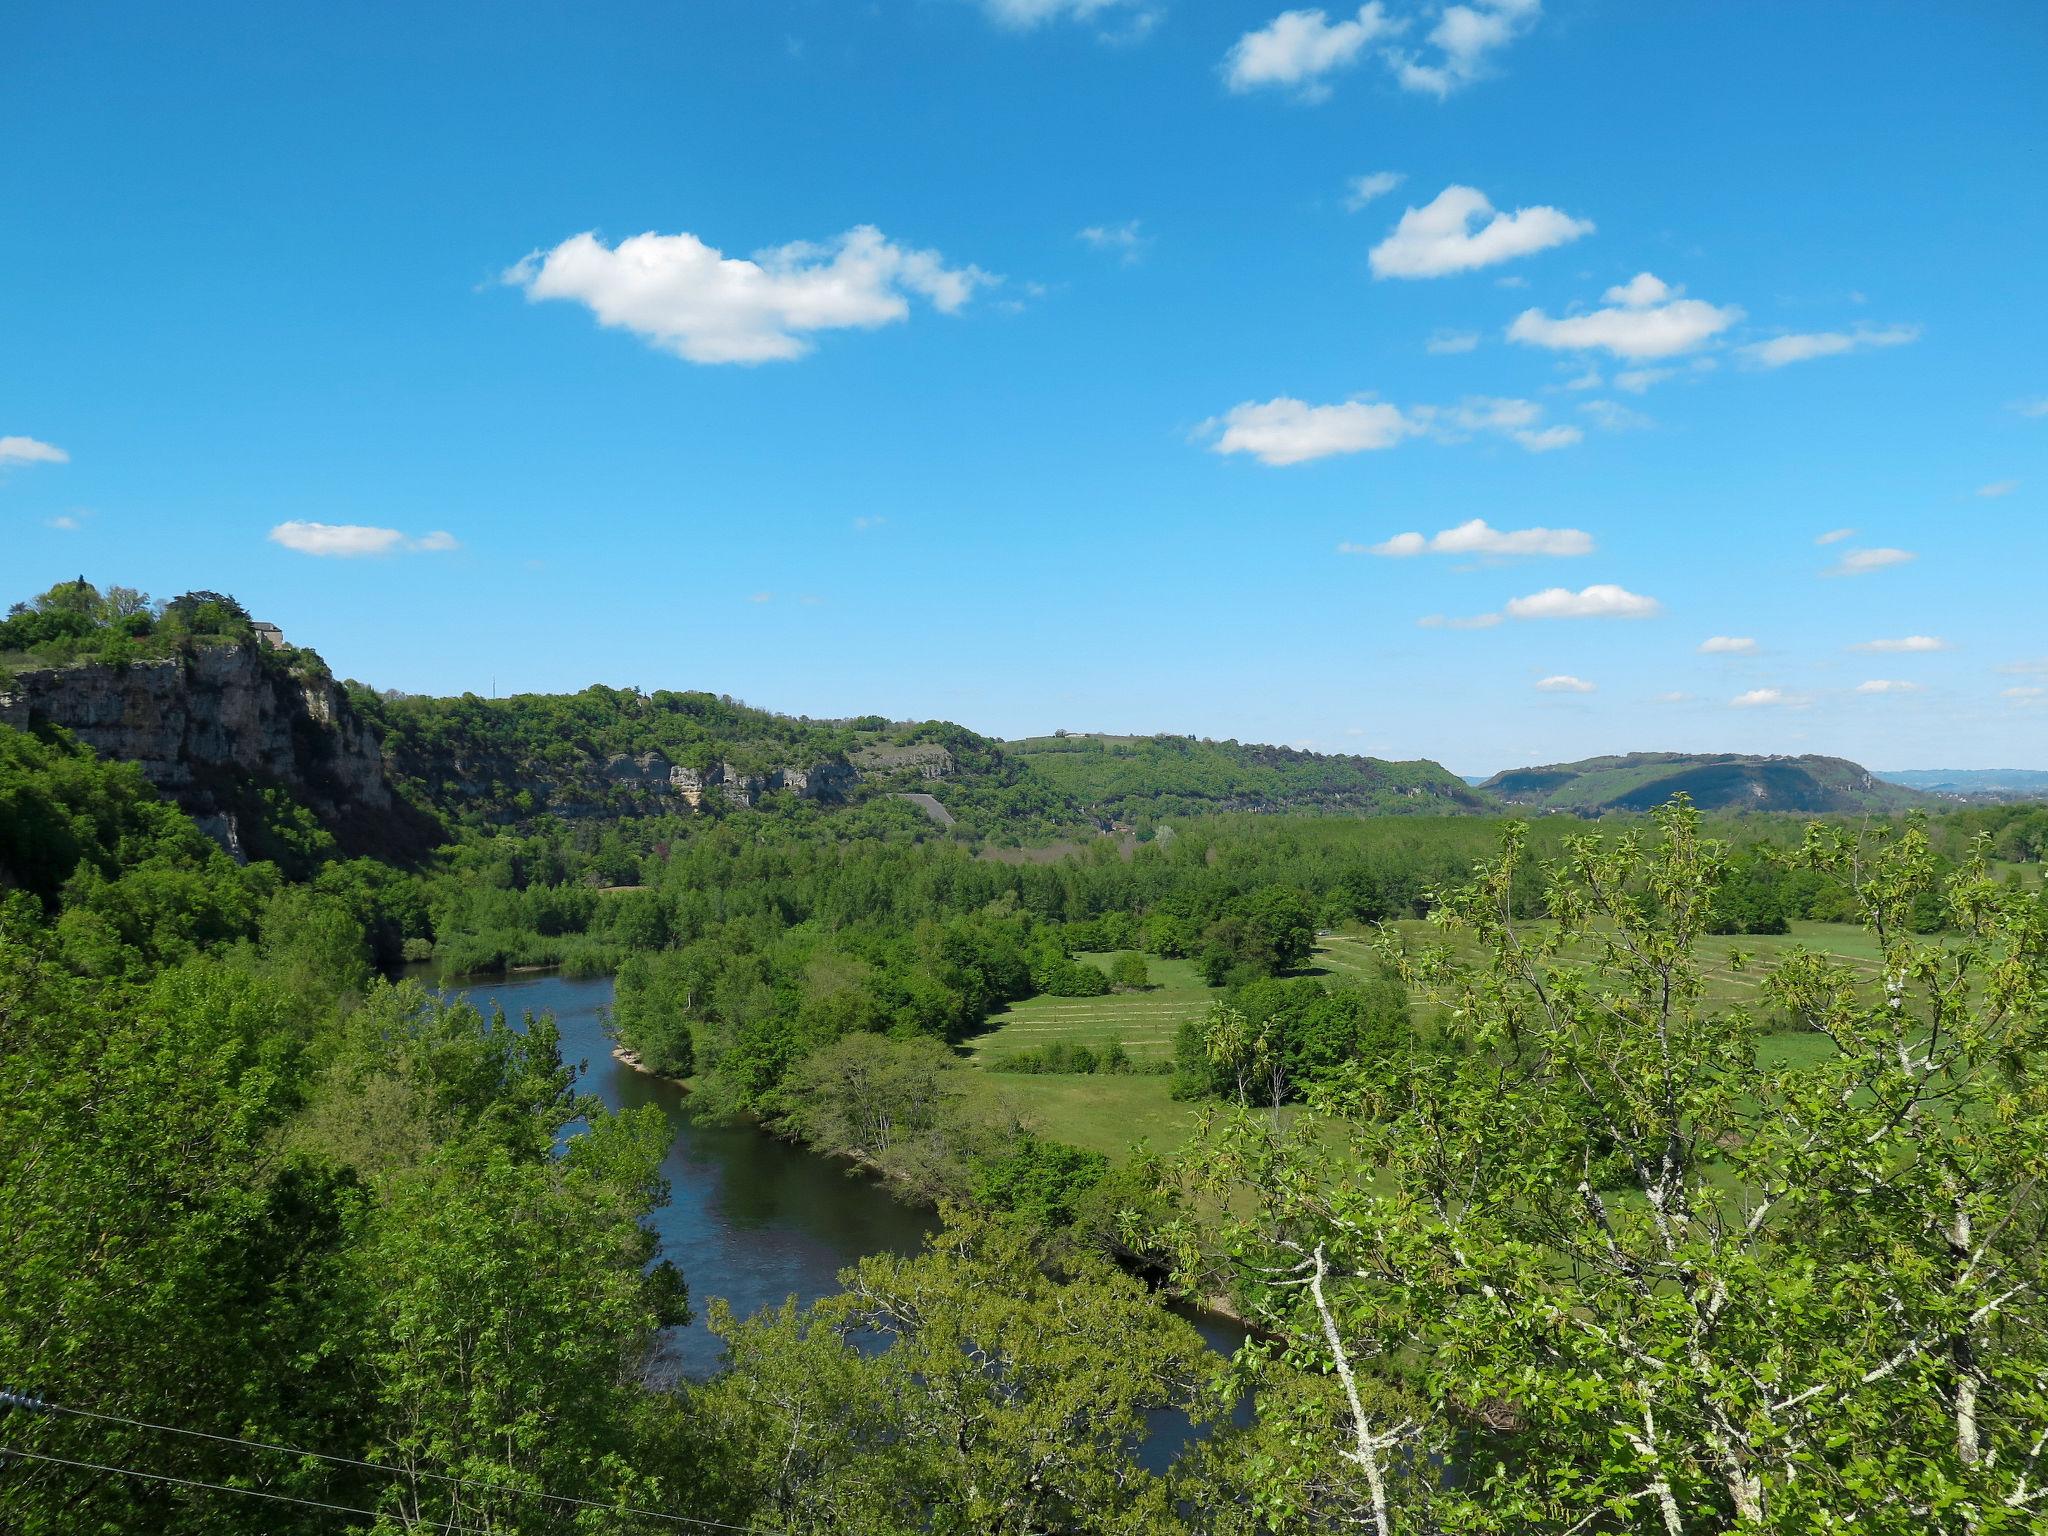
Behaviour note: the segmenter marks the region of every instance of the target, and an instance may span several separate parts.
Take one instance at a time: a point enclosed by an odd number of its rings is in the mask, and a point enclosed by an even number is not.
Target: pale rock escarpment
[[[287,668],[249,644],[200,647],[186,654],[122,664],[91,663],[19,671],[0,690],[0,723],[23,729],[44,725],[60,726],[102,757],[135,763],[154,786],[192,815],[231,852],[239,852],[245,829],[239,824],[249,797],[266,787],[280,787],[313,812],[348,852],[406,852],[419,846],[430,830],[391,791],[376,735],[358,718],[332,679]]]

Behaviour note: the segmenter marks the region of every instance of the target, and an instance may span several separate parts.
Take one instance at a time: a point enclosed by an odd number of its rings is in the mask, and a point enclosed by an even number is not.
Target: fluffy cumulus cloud
[[[1563,587],[1554,587],[1528,596],[1512,599],[1506,606],[1507,616],[1524,620],[1580,619],[1589,618],[1642,619],[1655,617],[1663,611],[1657,599],[1630,592],[1616,584],[1593,584],[1575,592]]]
[[[1696,350],[1742,319],[1742,309],[1682,297],[1683,289],[1672,287],[1647,272],[1605,291],[1601,309],[1553,318],[1538,308],[1520,313],[1507,329],[1508,340],[1555,350],[1578,351],[1600,350],[1629,361],[1661,359]],[[1656,378],[1640,376],[1622,387],[1644,389]]]
[[[1426,342],[1426,351],[1432,355],[1451,355],[1467,353],[1476,349],[1481,339],[1477,332],[1440,330],[1432,334]]]
[[[1909,680],[1883,679],[1871,679],[1858,684],[1853,691],[1859,694],[1894,694],[1915,692],[1920,691],[1923,685]]]
[[[1730,700],[1731,706],[1739,708],[1772,707],[1802,707],[1809,702],[1805,697],[1774,687],[1762,687],[1741,693]]]
[[[1474,0],[1440,6],[1430,29],[1417,35],[1410,18],[1390,15],[1381,0],[1373,0],[1354,11],[1340,8],[1335,17],[1320,7],[1284,11],[1263,26],[1241,36],[1223,60],[1224,77],[1233,91],[1284,88],[1311,102],[1328,97],[1331,77],[1370,58],[1379,61],[1403,89],[1442,98],[1492,73],[1497,55],[1534,25],[1541,13],[1541,0]]]
[[[1542,425],[1542,406],[1517,398],[1469,397],[1454,406],[1419,405],[1407,408],[1363,398],[1322,406],[1283,396],[1263,402],[1244,402],[1202,424],[1196,435],[1211,438],[1210,447],[1217,453],[1250,453],[1268,465],[1287,465],[1335,455],[1392,448],[1408,438],[1421,436],[1447,443],[1465,442],[1477,435],[1502,436],[1535,453],[1576,444],[1584,436],[1577,427]]]
[[[1442,98],[1490,73],[1494,56],[1534,24],[1540,13],[1540,0],[1477,0],[1472,4],[1448,4],[1427,37],[1429,50],[1411,53],[1394,50],[1389,56],[1403,88]]]
[[[366,525],[352,525],[293,520],[278,524],[267,534],[270,541],[297,552],[320,557],[357,558],[405,552],[442,552],[458,548],[458,542],[446,531],[437,531],[413,538],[397,530]]]
[[[1150,239],[1141,232],[1141,220],[1132,219],[1119,224],[1090,226],[1077,231],[1077,238],[1094,249],[1114,254],[1126,265],[1137,263]]]
[[[1716,655],[1749,655],[1758,652],[1758,642],[1752,637],[1712,636],[1702,642],[1697,648],[1699,654]]]
[[[1847,550],[1824,574],[1839,576],[1856,576],[1911,562],[1918,556],[1913,552],[1891,546]]]
[[[1789,334],[1746,345],[1737,349],[1743,360],[1755,367],[1771,369],[1797,362],[1859,350],[1903,345],[1918,340],[1920,328],[1909,324],[1885,327],[1860,327],[1850,332],[1826,332]]]
[[[1329,405],[1312,405],[1289,396],[1266,401],[1241,403],[1207,427],[1216,433],[1213,450],[1218,453],[1249,453],[1267,465],[1289,465],[1333,455],[1388,449],[1422,429],[1392,404],[1357,400]]]
[[[63,464],[69,462],[69,455],[64,450],[49,443],[24,435],[0,436],[0,467],[33,464]]]
[[[1321,100],[1329,94],[1328,77],[1357,63],[1369,44],[1400,31],[1402,24],[1389,17],[1381,0],[1373,0],[1333,22],[1322,8],[1287,10],[1262,27],[1242,35],[1224,59],[1224,76],[1231,90],[1241,92],[1274,87],[1292,90],[1308,100]]]
[[[956,313],[983,287],[999,280],[975,266],[948,266],[938,252],[897,245],[872,226],[860,226],[826,242],[798,242],[765,250],[748,259],[727,257],[692,234],[642,233],[609,248],[594,232],[576,235],[544,253],[536,252],[503,273],[504,281],[523,290],[529,301],[568,300],[584,304],[604,326],[629,330],[657,347],[697,364],[756,363],[799,358],[812,349],[811,333],[842,328],[871,329],[906,319],[914,296],[944,313]]]
[[[1424,207],[1409,207],[1387,237],[1370,252],[1370,265],[1376,277],[1417,279],[1440,277],[1494,265],[1565,244],[1593,231],[1593,223],[1541,204],[1507,213],[1496,210],[1484,193],[1473,187],[1451,185]]]
[[[1539,527],[1517,530],[1494,529],[1483,519],[1476,518],[1428,537],[1419,532],[1404,532],[1362,551],[1382,557],[1403,558],[1426,554],[1495,556],[1578,556],[1592,553],[1595,545],[1590,535],[1577,529],[1551,529]]]
[[[1573,675],[1560,674],[1543,678],[1533,685],[1538,691],[1588,694],[1596,691],[1596,685]]]
[[[1928,653],[1945,651],[1952,648],[1949,642],[1939,637],[1923,635],[1913,635],[1904,637],[1876,639],[1855,644],[1849,648],[1854,651],[1869,653]]]
[[[1380,171],[1350,178],[1346,184],[1345,207],[1351,211],[1358,211],[1398,187],[1405,178],[1404,174],[1390,171]]]

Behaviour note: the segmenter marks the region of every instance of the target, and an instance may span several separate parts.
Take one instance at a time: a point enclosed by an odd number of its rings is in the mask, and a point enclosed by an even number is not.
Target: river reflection
[[[724,1367],[723,1345],[702,1322],[707,1300],[722,1296],[742,1318],[794,1295],[803,1304],[838,1291],[838,1273],[870,1253],[915,1254],[936,1224],[936,1214],[898,1201],[876,1179],[749,1126],[700,1121],[689,1112],[687,1094],[673,1083],[633,1070],[614,1058],[605,1025],[614,990],[610,979],[539,973],[445,983],[446,995],[465,995],[480,1009],[500,1008],[515,1025],[529,1014],[552,1014],[560,1031],[563,1060],[577,1071],[576,1087],[615,1109],[657,1105],[667,1117],[675,1140],[662,1170],[670,1185],[670,1202],[651,1215],[663,1254],[684,1272],[697,1321],[666,1335],[656,1377],[704,1380]],[[1138,1459],[1157,1470],[1190,1435],[1186,1420],[1178,1413],[1155,1413]],[[1231,1353],[1243,1341],[1243,1331],[1214,1317],[1188,1316],[1212,1349]]]
[[[699,1321],[671,1333],[664,1350],[663,1368],[697,1380],[715,1374],[723,1364],[723,1347],[701,1321],[708,1298],[723,1297],[741,1317],[794,1296],[805,1303],[838,1290],[838,1271],[873,1253],[914,1254],[937,1222],[933,1214],[898,1201],[873,1179],[746,1125],[702,1123],[687,1110],[688,1095],[673,1084],[634,1070],[613,1058],[604,1020],[613,996],[611,979],[536,974],[464,981],[444,988],[484,1009],[499,1006],[514,1023],[529,1013],[555,1016],[565,1062],[578,1069],[577,1087],[616,1109],[655,1104],[666,1114],[675,1139],[663,1171],[671,1186],[670,1202],[652,1214],[664,1255],[683,1271]]]

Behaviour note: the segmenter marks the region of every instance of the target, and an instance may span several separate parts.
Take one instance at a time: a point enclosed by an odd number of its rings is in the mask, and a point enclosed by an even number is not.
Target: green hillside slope
[[[1568,763],[1506,770],[1483,782],[1481,790],[1511,804],[1589,815],[1610,811],[1647,811],[1683,792],[1705,809],[1833,813],[1899,810],[1936,803],[1933,796],[1884,780],[1849,760],[1815,755],[1793,757],[1730,754],[1633,753]]]
[[[1492,809],[1490,800],[1432,761],[1389,761],[1369,757],[1324,755],[1290,748],[1176,736],[1126,737],[1078,735],[1023,739],[1005,746],[1037,776],[1099,818],[1134,823],[1143,819],[1221,811],[1314,811],[1383,814],[1438,814]]]

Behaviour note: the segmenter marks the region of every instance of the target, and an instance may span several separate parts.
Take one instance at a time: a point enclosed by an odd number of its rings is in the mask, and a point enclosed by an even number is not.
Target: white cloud
[[[1356,400],[1332,405],[1313,406],[1289,396],[1266,401],[1240,403],[1205,429],[1222,428],[1211,448],[1215,453],[1250,453],[1267,465],[1289,465],[1332,455],[1388,449],[1422,429],[1391,404]]]
[[[1846,576],[1863,574],[1912,561],[1918,557],[1915,553],[1892,547],[1847,550],[1824,574]]]
[[[1647,392],[1651,387],[1674,374],[1677,370],[1669,368],[1648,368],[1619,371],[1615,376],[1615,385],[1623,391],[1639,395]]]
[[[1226,81],[1233,92],[1245,92],[1265,86],[1293,88],[1306,100],[1321,100],[1330,92],[1325,77],[1355,64],[1368,43],[1399,31],[1402,24],[1388,17],[1380,0],[1369,0],[1352,17],[1332,22],[1320,8],[1285,11],[1261,28],[1242,35],[1224,60]]]
[[[1504,617],[1498,613],[1483,613],[1466,617],[1449,617],[1439,614],[1429,615],[1417,620],[1417,626],[1432,629],[1445,628],[1459,630],[1475,630],[1488,629],[1498,626]]]
[[[1561,674],[1544,678],[1533,685],[1538,691],[1586,694],[1596,691],[1596,685],[1575,676]]]
[[[1142,23],[1150,8],[1136,0],[982,0],[983,9],[1000,24],[1020,30],[1027,30],[1054,20],[1090,21],[1129,8],[1137,13],[1133,19]]]
[[[1424,554],[1503,556],[1578,556],[1592,553],[1595,545],[1590,535],[1580,530],[1537,527],[1519,530],[1494,530],[1485,520],[1476,518],[1428,537],[1418,532],[1405,532],[1362,551],[1381,556],[1401,558]],[[1362,552],[1355,546],[1346,552]]]
[[[28,436],[10,435],[0,437],[0,467],[15,465],[44,463],[63,464],[69,462],[69,455],[63,449]]]
[[[1594,618],[1647,619],[1662,613],[1661,605],[1656,599],[1632,593],[1615,584],[1594,584],[1575,592],[1563,587],[1555,587],[1524,597],[1515,598],[1506,605],[1506,615],[1517,619],[1532,620]]]
[[[2022,685],[2001,689],[2000,697],[2018,702],[2028,702],[2048,698],[2048,687],[2036,685]]]
[[[2034,418],[2048,417],[2048,395],[2013,401],[2009,407],[2017,413],[2025,417]]]
[[[1644,414],[1610,400],[1598,399],[1583,402],[1578,409],[1590,418],[1596,426],[1608,431],[1642,430],[1654,426],[1655,422]]]
[[[1471,4],[1446,5],[1427,40],[1438,51],[1431,59],[1394,51],[1390,57],[1403,88],[1443,98],[1489,73],[1490,57],[1533,26],[1540,12],[1540,0],[1476,0]]]
[[[1859,683],[1853,691],[1860,694],[1888,694],[1920,691],[1923,685],[1914,681],[1887,679],[1872,679]]]
[[[1791,363],[1873,347],[1886,347],[1907,344],[1919,339],[1920,327],[1912,325],[1896,325],[1887,327],[1859,327],[1851,332],[1796,333],[1746,345],[1736,350],[1746,361],[1760,368],[1777,368]]]
[[[1404,173],[1381,171],[1350,178],[1346,184],[1345,207],[1350,211],[1356,212],[1398,187],[1405,179]]]
[[[1598,368],[1588,368],[1568,380],[1561,386],[1567,391],[1581,391],[1603,387],[1605,379]]]
[[[2019,488],[2020,482],[2015,478],[1988,483],[1978,488],[1975,494],[1983,498],[1999,498],[2010,494]]]
[[[609,248],[592,232],[574,236],[545,253],[535,252],[502,274],[504,282],[522,289],[530,301],[565,299],[583,303],[605,327],[628,329],[659,348],[696,363],[756,363],[797,358],[810,352],[812,332],[843,328],[871,329],[906,319],[914,295],[946,314],[958,312],[979,288],[999,281],[976,266],[948,267],[938,252],[898,246],[872,226],[860,226],[823,243],[797,242],[759,252],[751,259],[727,258],[692,234],[642,233]]]
[[[44,520],[44,525],[54,530],[65,531],[79,531],[82,527],[82,522],[78,516],[70,514],[58,514]]]
[[[1844,540],[1854,536],[1858,530],[1851,527],[1842,527],[1825,532],[1815,538],[1814,543],[1821,546],[1830,545]]]
[[[1507,213],[1496,211],[1487,196],[1475,188],[1452,184],[1423,208],[1410,207],[1385,239],[1369,253],[1375,277],[1432,278],[1486,267],[1565,244],[1593,231],[1593,222],[1572,217],[1556,208],[1538,205]]]
[[[1849,647],[1853,651],[1869,653],[1926,653],[1946,651],[1953,648],[1950,643],[1940,637],[1914,635],[1905,637],[1880,639],[1857,643]]]
[[[1703,641],[1696,649],[1701,654],[1718,655],[1754,655],[1759,649],[1756,639],[1748,637],[1714,636]]]
[[[1095,249],[1116,254],[1125,265],[1136,264],[1150,240],[1141,233],[1141,220],[1131,219],[1121,224],[1089,226],[1078,231],[1076,237]]]
[[[398,530],[365,525],[330,524],[316,521],[290,520],[274,526],[267,535],[269,540],[293,551],[319,557],[356,558],[404,552],[444,552],[460,547],[452,534],[439,530],[417,537],[409,537]]]
[[[1468,353],[1476,349],[1481,339],[1478,333],[1466,331],[1440,331],[1432,334],[1426,342],[1426,351],[1433,355],[1446,355]]]
[[[1774,687],[1764,687],[1747,691],[1730,699],[1731,706],[1739,708],[1762,707],[1802,707],[1809,702],[1806,698]]]
[[[1542,426],[1542,406],[1516,398],[1471,396],[1452,406],[1419,405],[1406,408],[1362,398],[1331,405],[1312,405],[1288,396],[1262,402],[1242,402],[1220,417],[1202,422],[1195,435],[1214,438],[1210,449],[1218,453],[1250,452],[1269,465],[1286,465],[1337,454],[1390,449],[1409,437],[1426,436],[1443,443],[1459,443],[1481,432],[1505,436],[1533,453],[1566,447],[1583,439],[1576,426]]]
[[[1614,356],[1634,360],[1666,358],[1698,348],[1744,317],[1741,308],[1679,297],[1683,290],[1672,288],[1646,272],[1624,284],[1609,288],[1602,297],[1609,307],[1554,319],[1533,307],[1517,316],[1505,333],[1510,340],[1557,350],[1603,350]],[[1645,370],[1622,387],[1639,389],[1657,381]]]
[[[1539,453],[1552,451],[1575,445],[1582,441],[1584,434],[1578,427],[1569,425],[1553,425],[1545,428],[1533,430],[1516,430],[1511,435],[1515,441],[1530,452]]]

